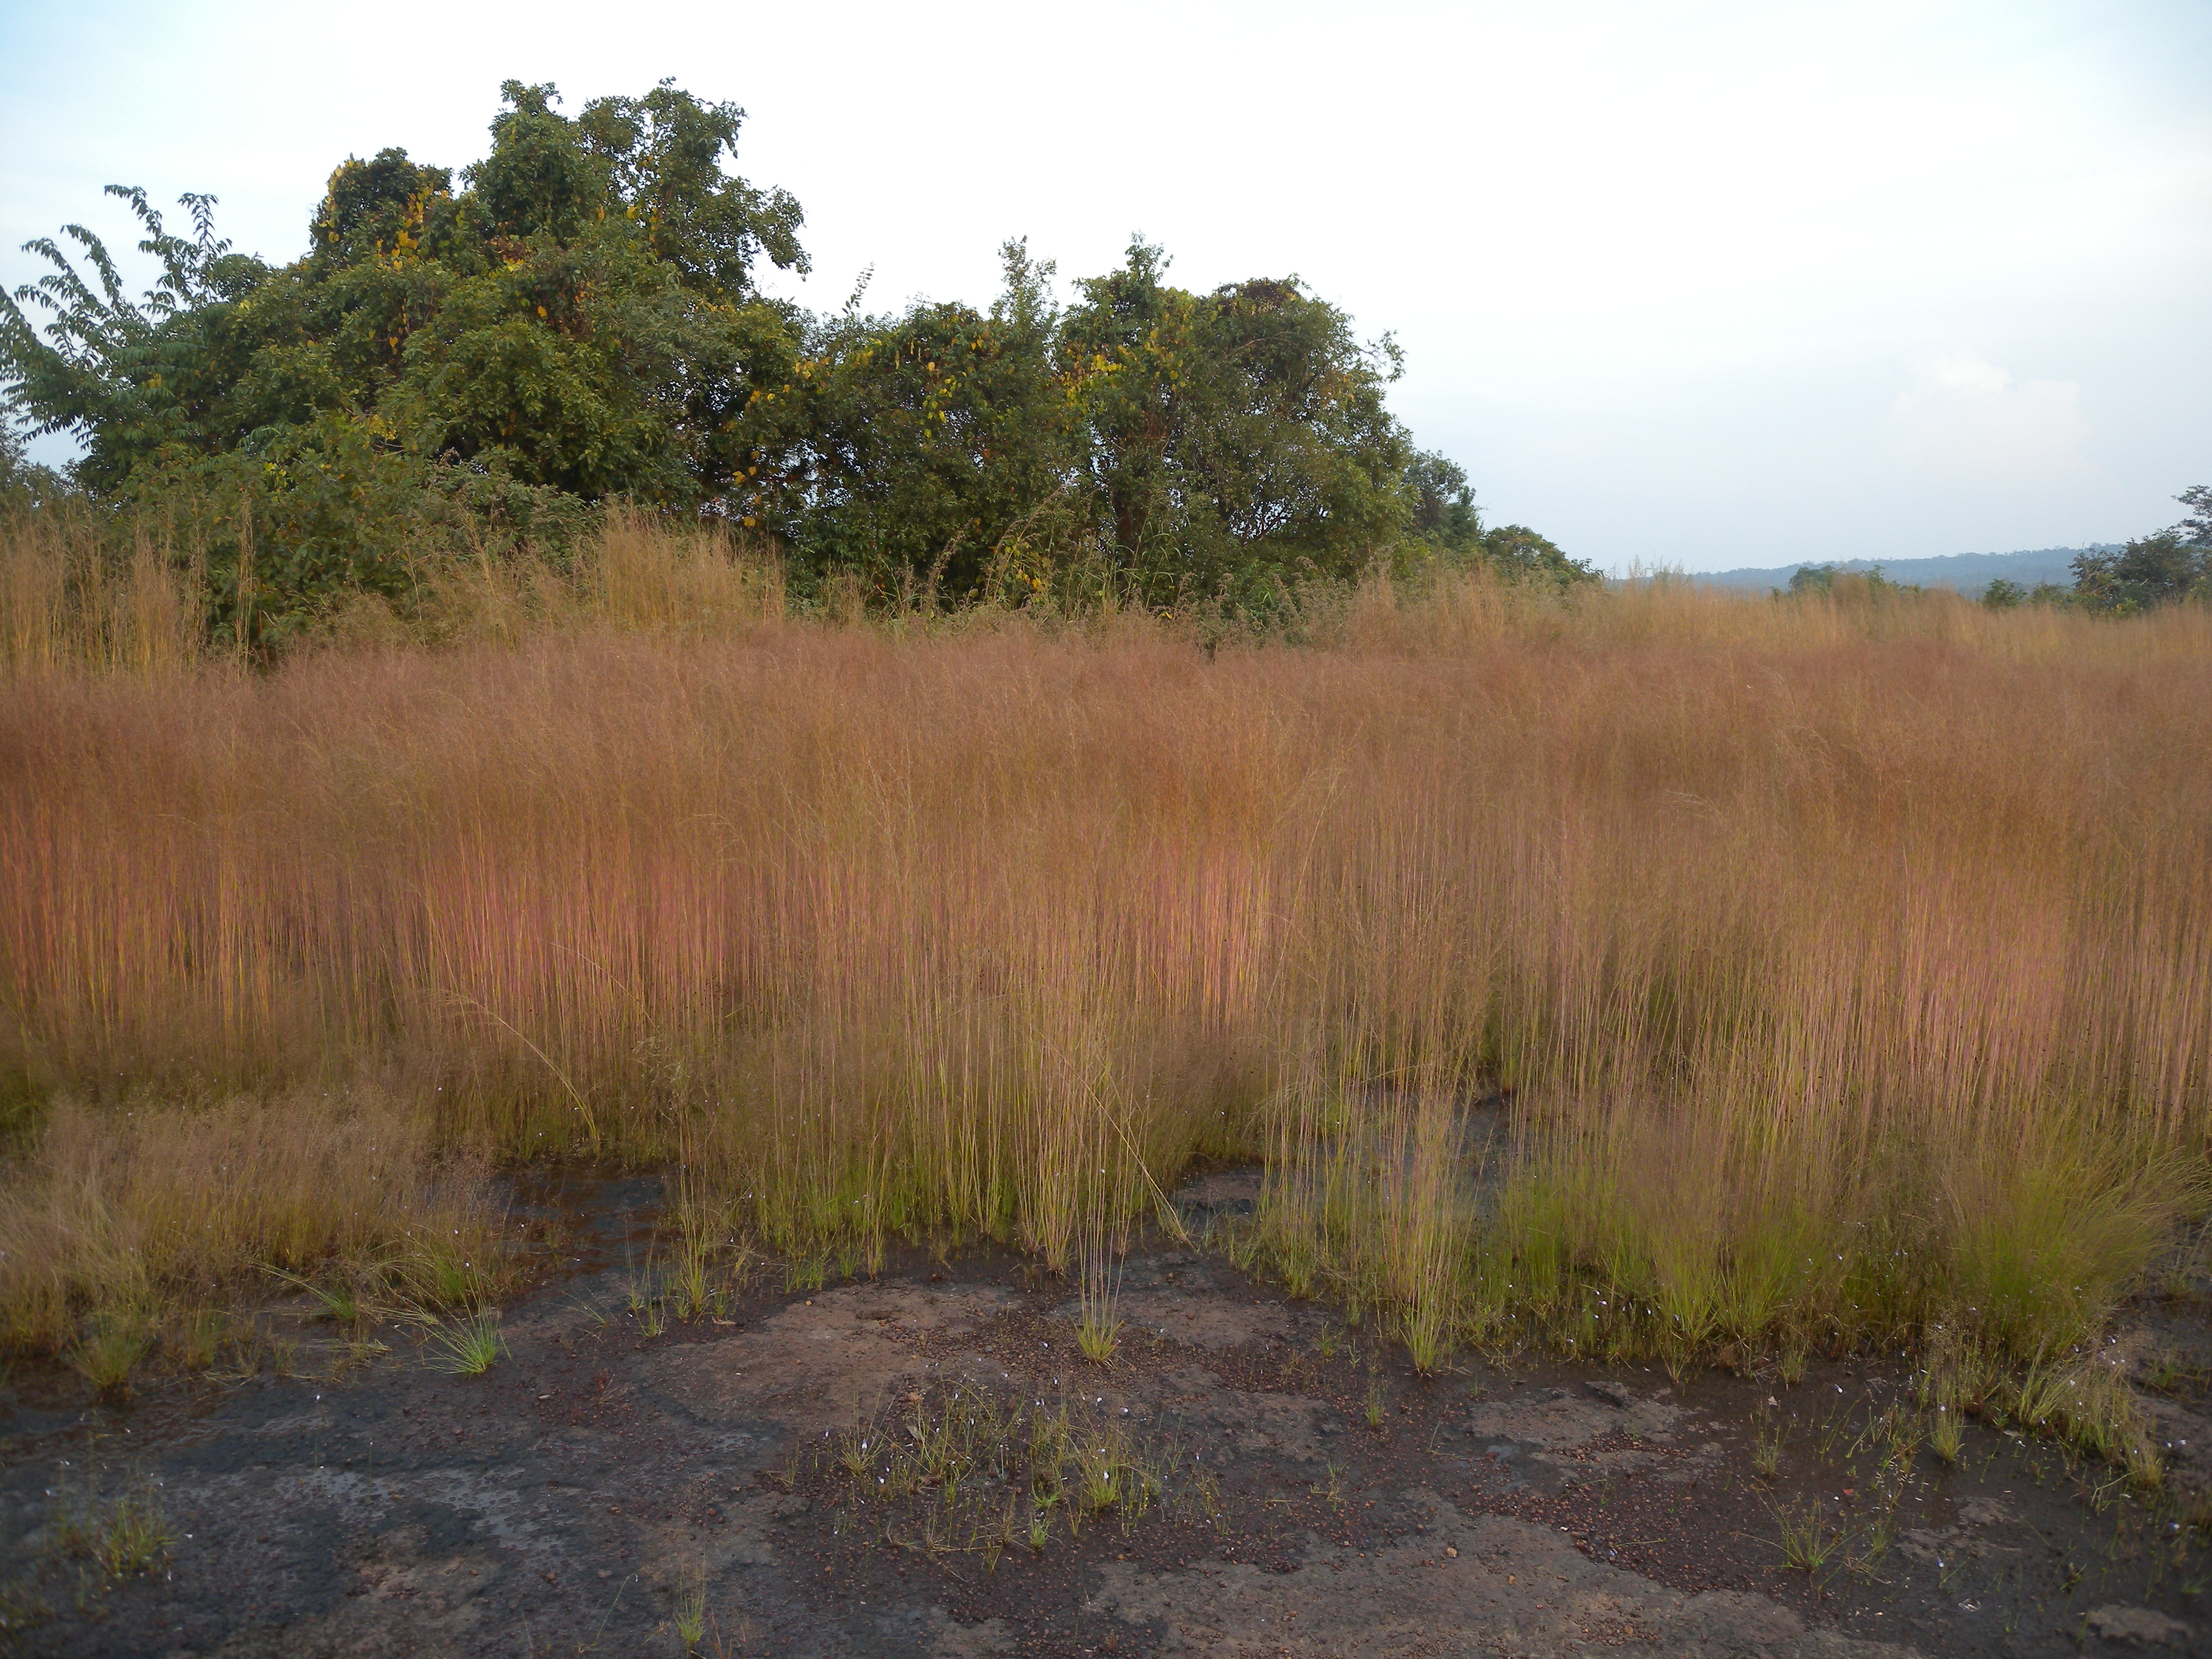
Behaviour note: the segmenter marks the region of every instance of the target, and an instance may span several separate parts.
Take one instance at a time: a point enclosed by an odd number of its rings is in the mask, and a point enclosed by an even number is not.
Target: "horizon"
[[[2194,94],[2212,52],[2212,15],[2174,4],[1661,9],[1615,3],[1530,18],[1504,7],[1363,9],[1206,7],[1097,41],[1076,24],[988,6],[863,10],[841,31],[832,70],[807,20],[787,13],[669,7],[617,40],[570,27],[561,6],[518,39],[490,12],[405,12],[365,42],[258,3],[212,6],[185,18],[143,5],[0,18],[7,141],[25,164],[0,185],[0,278],[11,290],[42,270],[19,246],[78,220],[125,249],[136,239],[106,183],[142,184],[166,208],[186,189],[218,196],[217,232],[277,264],[297,257],[330,168],[389,145],[457,170],[483,154],[501,78],[556,83],[569,109],[661,78],[748,110],[737,170],[799,198],[812,276],[762,272],[763,289],[828,312],[873,267],[873,301],[990,297],[1000,240],[1021,234],[1070,282],[1111,267],[1134,230],[1166,247],[1171,281],[1200,289],[1257,274],[1299,273],[1370,338],[1394,334],[1407,356],[1392,404],[1417,441],[1466,466],[1489,523],[1525,523],[1604,569],[1665,564],[1692,572],[2117,543],[2174,522],[2176,493],[2206,478],[2212,418],[2197,392],[2212,364],[2212,323],[2197,295],[2212,241],[2212,114]]]

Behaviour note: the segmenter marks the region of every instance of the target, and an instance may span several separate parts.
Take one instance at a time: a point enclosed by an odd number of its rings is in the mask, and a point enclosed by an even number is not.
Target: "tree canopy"
[[[2181,522],[2167,529],[2133,539],[2116,552],[2087,551],[2073,559],[2077,599],[2093,608],[2116,612],[2135,611],[2186,599],[2212,599],[2212,484],[2188,488],[2176,499],[2191,511]]]
[[[761,263],[805,271],[799,203],[732,171],[744,112],[661,83],[640,98],[599,98],[567,117],[554,87],[507,82],[485,158],[458,174],[391,148],[334,169],[299,259],[272,268],[216,237],[211,196],[185,197],[191,233],[175,234],[140,190],[122,188],[161,276],[133,301],[100,238],[77,224],[30,245],[53,269],[0,304],[0,396],[32,432],[75,434],[84,446],[72,482],[101,500],[234,501],[216,564],[290,586],[301,605],[346,586],[391,587],[404,580],[395,538],[428,513],[550,524],[572,505],[611,500],[720,517],[775,536],[805,578],[842,570],[950,598],[1044,586],[1072,560],[1091,561],[1150,603],[1198,595],[1241,600],[1304,575],[1348,576],[1382,552],[1410,547],[1568,581],[1589,574],[1533,531],[1486,531],[1460,468],[1416,448],[1384,401],[1401,362],[1394,343],[1362,343],[1347,317],[1293,277],[1257,278],[1199,294],[1170,285],[1163,251],[1134,240],[1121,266],[1055,300],[1050,267],[1008,243],[1002,292],[986,312],[957,302],[813,316],[756,286]]]

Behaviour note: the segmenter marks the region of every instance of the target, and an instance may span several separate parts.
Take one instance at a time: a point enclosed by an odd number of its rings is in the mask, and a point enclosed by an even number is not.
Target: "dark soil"
[[[66,1655],[681,1654],[687,1612],[703,1625],[698,1651],[735,1654],[1564,1654],[1607,1647],[1677,1655],[2047,1655],[2130,1647],[2212,1652],[2212,1554],[2188,1522],[2202,1466],[2195,1446],[2212,1346],[2196,1291],[2137,1310],[2127,1334],[2172,1461],[2168,1492],[2142,1499],[2109,1469],[1977,1423],[1954,1468],[1882,1431],[1911,1390],[1906,1362],[1814,1364],[1800,1381],[1474,1362],[1424,1380],[1389,1345],[1236,1272],[1217,1254],[1156,1238],[1123,1264],[1119,1351],[1102,1367],[1076,1352],[1076,1291],[1003,1254],[891,1261],[878,1276],[807,1291],[763,1275],[721,1311],[659,1329],[629,1302],[651,1245],[657,1182],[597,1183],[570,1231],[566,1270],[507,1307],[507,1357],[480,1377],[438,1372],[412,1327],[380,1328],[387,1354],[335,1374],[170,1382],[106,1404],[58,1370],[19,1370],[0,1412],[0,1635],[26,1653]],[[1072,1493],[1039,1509],[1036,1488],[1004,1470],[899,1492],[848,1448],[894,1446],[965,1402],[1127,1446],[1144,1480],[1096,1510]],[[88,1544],[123,1500],[159,1510],[168,1537],[146,1571],[112,1573]],[[1827,1552],[1810,1571],[1785,1565],[1785,1522]],[[1215,1176],[1188,1213],[1233,1213],[1237,1180]],[[1758,1445],[1779,1440],[1775,1476],[1757,1478]]]

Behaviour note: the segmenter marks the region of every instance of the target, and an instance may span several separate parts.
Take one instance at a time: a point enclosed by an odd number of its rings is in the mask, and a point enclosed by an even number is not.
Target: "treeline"
[[[2212,484],[2187,488],[2176,499],[2190,511],[2183,520],[2172,527],[2132,539],[2117,552],[2092,549],[2071,561],[2076,580],[2070,596],[2073,601],[2093,610],[2124,614],[2185,600],[2212,604]],[[1984,602],[2001,607],[2043,599],[2042,589],[2024,592],[2014,587],[2005,594],[1985,590]]]
[[[31,433],[72,433],[85,452],[64,477],[27,466],[13,434],[0,461],[18,508],[118,510],[195,565],[214,629],[274,647],[337,605],[368,592],[404,608],[426,551],[493,556],[522,546],[558,560],[611,503],[718,522],[778,549],[799,594],[836,580],[911,599],[1018,601],[1090,586],[1154,608],[1200,602],[1261,613],[1303,581],[1350,579],[1377,561],[1480,562],[1552,583],[1593,574],[1532,530],[1484,526],[1463,470],[1417,447],[1384,400],[1401,365],[1393,343],[1362,343],[1346,315],[1291,278],[1255,279],[1198,294],[1168,283],[1161,250],[1134,241],[1120,269],[1078,282],[1067,304],[1021,241],[1005,246],[1003,290],[987,310],[952,301],[872,314],[861,292],[826,316],[760,292],[761,263],[805,271],[799,204],[728,172],[744,112],[662,84],[639,98],[599,98],[568,118],[552,87],[507,82],[487,157],[458,174],[390,149],[334,171],[301,258],[273,267],[216,236],[212,197],[186,196],[190,234],[176,234],[140,190],[111,186],[136,212],[161,278],[134,302],[99,237],[78,225],[30,245],[53,269],[0,304],[0,380],[9,415]]]
[[[2077,553],[2069,562],[2075,579],[2071,586],[2047,580],[2029,586],[2001,576],[1986,583],[1980,603],[1993,610],[2008,610],[2027,605],[2068,606],[2105,615],[2130,615],[2176,602],[2212,603],[2212,485],[2186,489],[2176,499],[2191,511],[2179,524],[2131,540],[2120,548],[2093,547]],[[1907,594],[1923,591],[1916,585],[1893,580],[1879,563],[1861,570],[1825,562],[1798,567],[1779,595]]]

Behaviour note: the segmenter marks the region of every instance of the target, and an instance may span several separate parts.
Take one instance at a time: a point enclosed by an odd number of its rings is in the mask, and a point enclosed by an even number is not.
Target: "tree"
[[[2198,485],[2185,489],[2175,499],[2192,510],[2174,529],[2191,546],[2200,548],[2212,547],[2212,485]]]
[[[2212,486],[2195,486],[2176,498],[2192,511],[2173,527],[2129,541],[2118,552],[2084,552],[2073,559],[2075,598],[2091,609],[2113,614],[2126,614],[2187,599],[2212,597]]]
[[[106,193],[126,201],[147,234],[137,247],[160,262],[161,275],[139,302],[131,301],[102,239],[79,224],[63,228],[94,278],[90,283],[52,238],[39,238],[26,246],[54,267],[46,276],[0,299],[0,380],[9,413],[25,416],[35,434],[74,434],[86,447],[72,473],[77,483],[96,490],[120,488],[144,460],[165,450],[219,448],[226,434],[222,408],[227,386],[241,367],[232,337],[237,307],[268,274],[261,262],[235,253],[213,233],[214,197],[188,194],[181,199],[194,224],[193,238],[176,237],[138,188],[110,185]]]
[[[1485,531],[1480,544],[1483,556],[1499,571],[1519,578],[1540,580],[1563,587],[1598,579],[1597,569],[1585,562],[1574,560],[1547,538],[1524,526],[1510,525]]]
[[[1255,279],[1199,295],[1165,284],[1162,251],[1137,240],[1120,270],[1080,283],[1081,300],[1064,319],[1059,345],[1060,374],[1080,413],[1083,480],[1097,495],[1102,539],[1137,590],[1156,604],[1185,594],[1237,596],[1304,574],[1349,576],[1403,531],[1408,513],[1403,472],[1412,446],[1382,399],[1401,367],[1394,343],[1361,347],[1341,312],[1307,293],[1297,279]]]
[[[1786,592],[1793,596],[1817,595],[1848,601],[1864,601],[1887,596],[1917,593],[1922,590],[1912,585],[1898,583],[1887,577],[1879,563],[1855,572],[1843,565],[1832,562],[1802,566],[1792,574]]]
[[[0,305],[0,403],[38,433],[74,433],[86,447],[72,477],[94,496],[139,502],[190,523],[221,625],[268,641],[356,588],[404,596],[416,538],[437,526],[477,547],[527,526],[573,525],[572,506],[611,499],[726,519],[770,533],[791,553],[799,584],[854,570],[882,592],[1034,594],[1079,569],[1147,604],[1274,605],[1295,580],[1348,578],[1400,544],[1565,581],[1589,574],[1532,530],[1485,530],[1463,471],[1414,447],[1384,400],[1401,364],[1394,343],[1361,343],[1346,317],[1292,277],[1259,277],[1198,294],[1168,283],[1165,255],[1141,241],[1062,307],[1046,265],[1008,243],[1004,290],[988,312],[955,302],[813,317],[758,292],[758,262],[805,270],[798,202],[732,172],[744,112],[660,83],[642,96],[595,99],[571,119],[552,86],[507,82],[486,156],[459,174],[389,148],[333,169],[301,258],[277,268],[235,253],[213,234],[212,197],[185,197],[193,234],[173,236],[139,191],[124,190],[163,275],[139,301],[125,297],[106,246],[80,226],[35,245],[53,270]]]
[[[65,481],[52,469],[29,460],[22,435],[3,422],[0,422],[0,506],[34,506],[58,501],[69,492]]]
[[[198,238],[171,237],[140,191],[113,190],[131,201],[165,274],[143,305],[125,301],[105,246],[81,226],[67,228],[100,283],[90,285],[51,240],[33,244],[56,270],[0,307],[0,355],[9,402],[40,431],[74,431],[88,447],[77,477],[95,490],[122,491],[189,460],[331,433],[330,416],[357,423],[374,445],[422,461],[444,459],[589,497],[617,494],[691,507],[719,498],[735,479],[736,419],[757,375],[781,376],[796,354],[798,318],[754,293],[749,273],[757,257],[804,269],[797,203],[722,171],[743,118],[734,105],[704,105],[665,82],[642,99],[599,99],[574,122],[557,113],[553,88],[507,82],[489,155],[462,179],[392,149],[338,167],[311,222],[309,254],[275,271],[213,238],[210,197],[186,197]],[[48,313],[43,338],[22,307]]]
[[[898,317],[868,317],[854,303],[809,327],[804,355],[784,386],[755,393],[750,430],[757,435],[744,491],[744,522],[769,527],[794,553],[804,574],[858,570],[880,588],[920,587],[951,599],[976,597],[997,577],[1039,586],[1055,552],[1083,537],[1088,508],[1069,499],[1077,467],[1073,436],[1077,421],[1053,369],[1059,314],[1049,289],[1052,266],[1032,261],[1023,241],[1003,246],[1004,291],[987,314],[959,303],[916,303]]]
[[[1037,592],[1072,568],[1104,568],[1124,592],[1150,605],[1214,598],[1247,607],[1305,575],[1348,576],[1408,531],[1408,441],[1382,399],[1396,361],[1388,348],[1362,348],[1343,315],[1290,279],[1257,279],[1199,295],[1166,284],[1160,250],[1137,242],[1121,270],[1079,283],[1078,302],[1062,311],[1053,301],[1050,271],[1016,241],[1005,246],[1006,287],[988,315],[960,305],[917,304],[898,317],[864,317],[854,305],[814,325],[789,383],[755,391],[744,517],[774,530],[811,572],[859,568],[882,587],[917,587],[948,597]]]
[[[1481,547],[1484,529],[1466,471],[1438,453],[1416,450],[1407,460],[1404,480],[1408,499],[1408,528],[1413,536],[1441,551],[1464,556],[1476,554]]]

